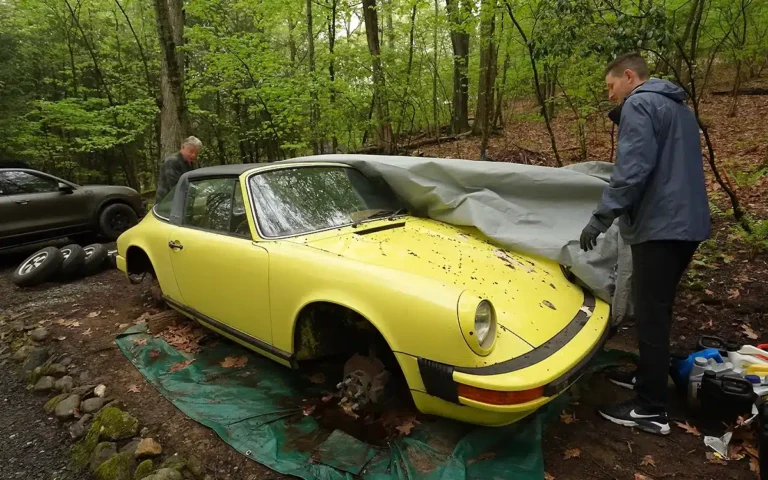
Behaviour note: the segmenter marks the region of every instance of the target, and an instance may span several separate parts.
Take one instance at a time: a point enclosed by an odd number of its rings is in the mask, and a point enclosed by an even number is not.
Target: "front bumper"
[[[419,393],[414,392],[414,398],[421,411],[449,417],[468,422],[489,425],[502,425],[514,422],[536,410],[558,396],[579,379],[594,356],[600,352],[610,333],[610,310],[607,304],[594,298],[590,293],[585,292],[583,305],[568,325],[551,339],[522,356],[488,366],[472,368],[456,367],[420,358],[416,360],[424,389]],[[501,392],[524,391],[543,387],[543,394],[527,402],[508,404],[491,404],[459,395],[459,384],[486,390]]]

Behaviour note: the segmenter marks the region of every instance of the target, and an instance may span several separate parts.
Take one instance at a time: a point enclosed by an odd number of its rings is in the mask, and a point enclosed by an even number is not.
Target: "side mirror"
[[[63,193],[68,194],[73,192],[73,188],[69,185],[65,183],[59,181],[58,186],[58,190]]]

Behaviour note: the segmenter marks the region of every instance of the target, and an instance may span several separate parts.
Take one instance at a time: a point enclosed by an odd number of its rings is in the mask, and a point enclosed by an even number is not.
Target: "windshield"
[[[402,206],[386,186],[377,186],[361,173],[353,168],[337,167],[298,167],[270,171],[253,175],[249,180],[252,199],[256,209],[257,219],[261,234],[267,237],[278,237],[296,235],[352,224],[382,214],[399,212]]]

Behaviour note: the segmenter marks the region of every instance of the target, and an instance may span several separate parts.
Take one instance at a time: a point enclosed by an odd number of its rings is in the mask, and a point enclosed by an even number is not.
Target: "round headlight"
[[[475,331],[477,336],[477,340],[481,347],[486,348],[490,342],[487,342],[493,329],[494,325],[494,314],[493,309],[489,301],[484,300],[477,306],[475,317]]]

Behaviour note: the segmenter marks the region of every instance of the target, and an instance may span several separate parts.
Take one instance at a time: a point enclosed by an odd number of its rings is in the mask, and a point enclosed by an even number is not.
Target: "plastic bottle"
[[[718,363],[723,363],[724,361],[718,348],[707,348],[700,351],[692,353],[686,357],[677,358],[673,358],[670,371],[671,375],[677,386],[681,389],[681,393],[685,393],[691,372],[694,365],[694,359],[698,357],[706,359],[712,359]]]
[[[735,342],[728,342],[726,348],[728,361],[732,363],[736,372],[745,372],[749,367],[759,365],[768,367],[768,353],[756,347],[749,345],[740,346]]]
[[[735,373],[733,369],[733,365],[729,362],[719,363],[713,358],[708,359],[700,356],[694,358],[694,364],[689,375],[687,400],[690,406],[695,407],[699,405],[699,394],[703,377],[706,372],[712,372],[710,375],[717,377],[727,374]]]
[[[734,421],[738,416],[747,415],[751,412],[753,404],[757,398],[756,392],[753,390],[754,384],[737,374],[726,374],[718,375],[712,370],[703,372],[698,398],[702,408],[707,414],[715,416],[723,420]]]

